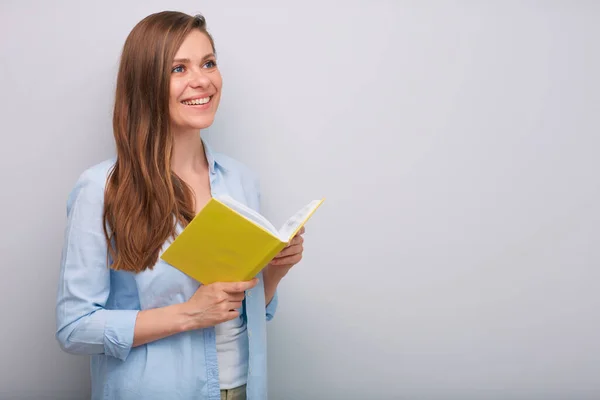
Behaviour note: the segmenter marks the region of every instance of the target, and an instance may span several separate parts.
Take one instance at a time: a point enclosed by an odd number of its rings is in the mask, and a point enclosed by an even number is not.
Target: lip
[[[199,95],[188,98],[181,100],[182,102],[184,101],[188,101],[200,99],[208,97],[212,98],[213,95],[205,94],[203,95]]]
[[[213,96],[211,95],[204,95],[202,96],[197,96],[186,99],[181,101],[180,104],[184,106],[185,107],[192,108],[197,110],[201,110],[208,109],[212,104],[212,100]],[[203,104],[195,105],[191,105],[183,104],[183,101],[190,101],[192,100],[205,98],[209,96],[209,101]]]

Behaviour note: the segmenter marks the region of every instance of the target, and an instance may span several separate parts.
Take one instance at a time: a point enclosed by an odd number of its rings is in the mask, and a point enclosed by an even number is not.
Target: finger
[[[252,279],[253,280],[238,282],[222,282],[222,288],[224,292],[231,293],[241,293],[252,288],[257,285],[258,281],[257,277]]]
[[[298,244],[302,244],[304,242],[304,238],[301,236],[295,236],[289,241],[284,249],[286,249],[290,247]]]
[[[240,292],[242,293],[236,293],[228,294],[228,301],[238,302],[239,301],[243,301],[243,300],[245,297],[245,292]]]
[[[237,310],[241,309],[242,305],[242,302],[237,302],[227,301],[222,303],[218,306],[221,313],[221,314],[225,314],[230,311]]]
[[[230,311],[234,310],[239,309],[242,307],[242,302],[240,301],[230,301],[229,304],[229,309]]]
[[[303,250],[303,245],[301,244],[294,244],[287,247],[286,247],[275,256],[277,258],[289,255],[294,254]]]
[[[302,253],[300,253],[289,256],[282,257],[275,259],[272,260],[271,264],[278,266],[288,266],[297,264],[302,258]]]
[[[231,320],[238,318],[240,314],[239,311],[235,310],[231,310],[226,313],[225,312],[223,319],[222,317],[222,322],[228,321]]]
[[[306,227],[302,226],[299,231],[298,231],[296,235],[301,235],[305,233],[305,228]]]
[[[279,254],[274,257],[275,259],[285,257],[299,253],[303,252],[303,248],[302,244],[296,244],[282,250]]]

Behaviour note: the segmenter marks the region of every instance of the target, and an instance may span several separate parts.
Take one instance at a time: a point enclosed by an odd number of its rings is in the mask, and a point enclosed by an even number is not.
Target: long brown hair
[[[172,60],[190,30],[199,29],[207,35],[214,49],[213,39],[206,29],[205,19],[201,16],[191,16],[180,12],[164,11],[147,16],[134,27],[128,36],[123,47],[117,79],[113,119],[113,127],[117,155],[116,162],[108,177],[105,195],[103,225],[113,269],[139,272],[151,267],[156,263],[161,248],[165,241],[175,235],[176,223],[187,225],[194,215],[191,189],[171,169],[171,156],[173,145],[173,137],[170,128],[169,96]]]

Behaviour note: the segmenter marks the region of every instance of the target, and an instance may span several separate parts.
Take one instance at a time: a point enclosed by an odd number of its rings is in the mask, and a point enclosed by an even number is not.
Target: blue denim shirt
[[[159,259],[153,268],[137,274],[107,268],[107,249],[102,228],[103,197],[108,172],[115,162],[111,159],[91,167],[82,173],[69,196],[67,203],[67,220],[58,286],[56,310],[57,328],[56,337],[62,349],[70,353],[91,355],[92,399],[149,400],[203,399],[220,400],[219,376],[214,327],[184,332],[140,346],[132,347],[136,317],[139,311],[184,302],[192,296],[199,286],[198,282]],[[261,272],[258,285],[247,291],[243,314],[247,324],[248,346],[248,366],[247,399],[262,400],[267,398],[266,322],[273,317],[277,304],[277,293],[269,304],[265,305],[264,286]],[[258,180],[252,172],[241,163],[227,156],[216,153],[204,142],[209,168],[212,196],[225,193],[259,211],[260,194]],[[169,245],[166,241],[162,251]]]

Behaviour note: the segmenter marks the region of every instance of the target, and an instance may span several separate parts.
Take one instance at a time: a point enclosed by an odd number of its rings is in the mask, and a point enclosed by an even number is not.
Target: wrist
[[[269,282],[268,283],[277,285],[285,276],[289,270],[289,268],[277,266],[269,264],[263,271],[263,276],[265,283]]]
[[[174,321],[176,332],[180,333],[196,329],[199,329],[198,323],[198,319],[194,317],[188,309],[188,302],[173,305]]]

